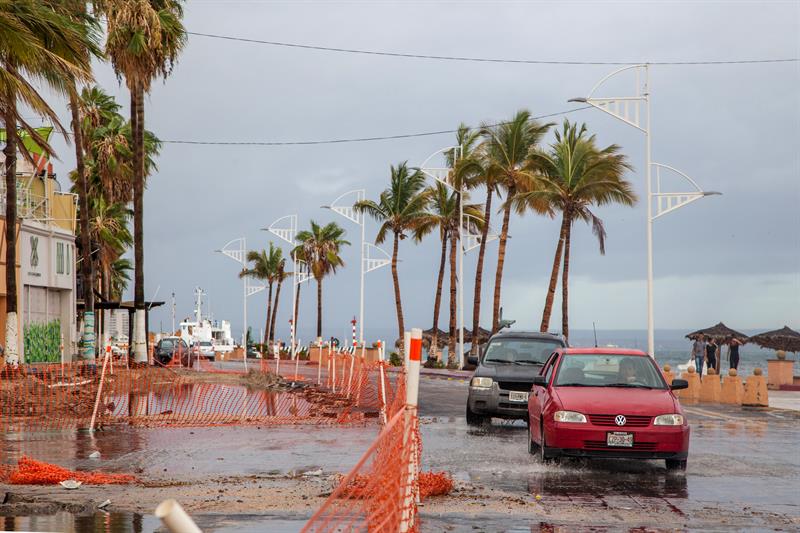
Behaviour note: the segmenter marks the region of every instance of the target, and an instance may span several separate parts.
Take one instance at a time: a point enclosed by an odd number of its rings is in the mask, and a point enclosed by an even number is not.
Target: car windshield
[[[556,386],[610,387],[629,388],[666,389],[666,384],[661,374],[650,357],[633,355],[601,354],[565,354],[561,361],[555,382]]]
[[[208,341],[201,341],[200,344],[200,346],[208,347],[212,346],[212,343]]]
[[[507,338],[505,339],[493,339],[488,345],[484,353],[483,363],[518,364],[543,364],[554,350],[562,346],[557,340],[530,338]]]
[[[173,347],[173,341],[171,340],[162,340],[161,343],[161,348],[168,349]]]

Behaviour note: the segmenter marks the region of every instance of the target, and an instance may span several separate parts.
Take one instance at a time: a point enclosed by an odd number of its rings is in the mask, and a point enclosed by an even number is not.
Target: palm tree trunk
[[[5,275],[6,289],[6,336],[5,363],[15,365],[19,363],[18,336],[19,325],[17,314],[16,252],[17,240],[16,226],[17,214],[16,158],[17,146],[16,131],[17,119],[16,94],[10,89],[6,96],[7,104],[3,118],[6,131],[6,145],[4,149],[5,161],[5,173],[6,203],[5,209],[6,231]],[[7,63],[6,68],[11,72],[14,67]]]
[[[473,339],[479,339],[479,330],[481,306],[481,291],[483,266],[490,221],[493,190],[492,186],[487,186],[487,196],[485,205],[484,220],[484,225],[481,232],[481,240],[477,262],[474,289],[473,314],[473,322],[472,327],[473,335]],[[477,356],[479,343],[475,341],[471,345],[471,352],[473,356]]]
[[[445,265],[447,256],[447,233],[443,233],[442,238],[442,246],[439,270],[438,273],[437,289],[435,295],[433,321],[433,336],[432,334],[430,353],[436,354],[438,347],[438,322],[441,303],[441,298]]]
[[[391,265],[395,296],[399,335],[399,339],[402,341],[404,337],[404,325],[399,280],[397,266],[397,262],[399,246],[399,233],[394,231],[393,251]]]
[[[274,341],[274,336],[276,324],[278,306],[281,288],[283,281],[279,279],[276,291],[274,302],[272,309],[272,315],[270,323],[270,327],[268,335],[268,342]]]
[[[450,241],[450,310],[449,327],[448,350],[448,368],[455,368],[458,363],[456,359],[456,337],[458,334],[457,330],[456,315],[456,247],[458,244],[458,240],[455,236],[451,236]]]
[[[567,222],[566,234],[564,241],[564,260],[562,278],[562,334],[564,339],[568,341],[569,333],[569,328],[568,324],[569,320],[568,309],[568,287],[570,248],[571,222],[572,222],[570,214],[566,214]]]
[[[316,337],[319,339],[322,335],[322,278],[320,277],[317,281],[317,320]]]
[[[271,318],[272,297],[273,291],[273,283],[269,281],[268,286],[268,297],[266,318],[265,325],[264,336],[262,340],[263,344],[267,344],[269,339],[270,334]]]
[[[493,333],[497,331],[499,327],[499,320],[501,297],[502,280],[506,246],[510,216],[511,208],[511,200],[515,194],[515,187],[508,188],[501,232],[499,241],[497,267],[496,272],[494,291],[492,330]]]
[[[74,78],[68,87],[72,124],[71,123],[76,155],[76,169],[78,181],[78,192],[80,223],[80,231],[79,238],[82,259],[81,268],[81,276],[83,288],[84,314],[84,330],[82,335],[83,359],[94,359],[95,355],[93,278],[94,274],[92,266],[89,221],[91,217],[89,212],[88,189],[84,157],[84,149],[77,91]]]
[[[143,89],[141,84],[137,84],[131,94],[131,117],[134,146],[133,198],[134,216],[134,258],[135,278],[134,297],[135,317],[134,337],[134,357],[137,362],[147,361],[148,356],[147,335],[145,324],[144,266],[143,217],[144,171],[144,156],[143,152],[144,134],[144,112]]]
[[[548,332],[552,309],[553,301],[557,283],[559,269],[565,240],[568,227],[566,214],[562,214],[562,221],[559,238],[551,272],[551,275],[540,327],[540,332]]]

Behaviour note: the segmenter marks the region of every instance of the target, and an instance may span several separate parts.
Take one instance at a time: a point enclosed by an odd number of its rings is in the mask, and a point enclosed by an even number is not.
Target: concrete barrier
[[[793,379],[794,361],[789,359],[770,359],[768,362],[768,381],[767,385],[769,389],[777,390],[781,388],[782,385],[793,385]]]
[[[680,377],[688,382],[688,387],[685,389],[677,391],[679,397],[682,402],[691,403],[697,402],[699,400],[700,390],[700,378],[693,366],[689,366],[686,373],[685,371]]]
[[[665,364],[663,368],[663,375],[668,385],[671,386],[673,380],[675,376],[673,372],[671,371],[671,367],[669,364]]]
[[[708,369],[706,378],[702,382],[700,388],[699,401],[703,403],[717,403],[720,401],[721,393],[721,383],[719,377],[716,372],[716,369],[712,367]]]
[[[768,406],[768,392],[766,379],[761,368],[755,368],[753,374],[747,378],[744,389],[744,395],[742,404],[746,406]]]
[[[741,405],[743,401],[744,391],[744,385],[741,378],[738,375],[736,369],[730,369],[727,376],[724,377],[721,387],[721,393],[720,402],[726,404]]]

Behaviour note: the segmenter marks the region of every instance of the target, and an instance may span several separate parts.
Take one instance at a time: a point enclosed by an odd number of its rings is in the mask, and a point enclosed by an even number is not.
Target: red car
[[[686,470],[690,430],[680,405],[672,391],[688,387],[686,380],[674,379],[670,388],[653,359],[642,351],[613,348],[560,348],[551,355],[534,381],[528,405],[529,423],[529,451],[546,461],[563,456],[650,459],[665,459],[667,470]]]

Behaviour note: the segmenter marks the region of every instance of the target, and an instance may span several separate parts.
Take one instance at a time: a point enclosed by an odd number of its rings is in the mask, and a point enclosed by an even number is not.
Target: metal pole
[[[646,119],[647,124],[645,133],[646,139],[646,185],[647,207],[646,233],[647,239],[647,302],[648,310],[647,314],[648,328],[648,353],[655,358],[654,345],[654,326],[653,291],[653,244],[652,227],[653,223],[652,212],[651,161],[651,141],[649,65],[645,64],[645,85]]]
[[[361,215],[361,241],[360,264],[360,297],[359,320],[360,324],[359,329],[359,341],[363,347],[364,341],[364,315],[365,283],[364,258],[365,228],[365,216]]]
[[[243,323],[244,321],[243,330],[243,351],[244,349],[243,358],[245,374],[247,371],[247,285],[247,275],[243,279],[243,285],[244,289],[243,296]]]
[[[459,369],[463,369],[466,362],[464,356],[464,312],[463,283],[464,277],[463,273],[464,259],[465,254],[463,237],[464,215],[463,207],[464,189],[463,184],[459,193],[459,245],[460,249],[458,269],[458,283],[457,287],[458,295],[459,331],[459,343],[458,347]]]
[[[293,250],[292,255],[292,259],[294,267],[293,270],[293,281],[292,304],[292,318],[289,320],[291,325],[290,330],[291,354],[293,360],[295,356],[295,330],[294,317],[297,316],[296,305],[297,277],[297,272],[298,266],[296,260],[296,255]]]

